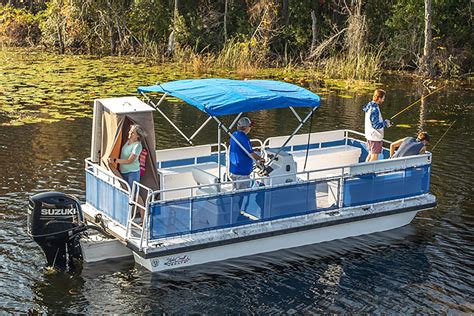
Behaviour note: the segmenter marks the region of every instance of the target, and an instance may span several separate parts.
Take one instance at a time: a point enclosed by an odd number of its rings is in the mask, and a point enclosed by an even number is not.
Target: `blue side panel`
[[[329,147],[340,146],[345,145],[345,140],[340,140],[336,141],[330,142],[325,142],[321,143],[321,148],[325,148]],[[302,145],[297,145],[293,146],[293,151],[306,150],[308,146],[307,144],[300,144]],[[309,145],[309,148],[310,149],[318,148],[320,147],[320,143],[313,143]],[[283,151],[287,151],[291,150],[291,146],[287,146],[283,148]],[[279,149],[277,148],[272,148],[275,149]]]
[[[86,201],[93,206],[93,207],[107,215],[121,224],[125,226],[127,222],[128,208],[129,197],[126,193],[116,188],[110,184],[96,177],[88,172],[86,172]]]
[[[295,186],[271,189],[266,192],[264,198],[265,205],[264,214],[264,218],[269,219],[290,216],[307,213],[316,210],[317,207],[316,202],[316,183],[314,182],[313,182]]]
[[[197,163],[216,162],[217,164],[218,160],[218,154],[213,154],[209,156],[207,156],[197,157]],[[225,165],[226,157],[225,153],[221,153],[221,165]]]
[[[161,236],[173,235],[188,232],[190,225],[190,208],[188,199],[183,201],[177,201],[173,203],[157,204],[151,205],[150,210],[150,238],[155,239]]]
[[[246,224],[257,221],[263,221],[313,212],[317,209],[316,205],[317,183],[305,183],[303,184],[270,189],[262,189],[236,194],[228,194],[224,195],[158,203],[151,206],[150,239],[156,239],[162,237],[215,229]]]
[[[193,205],[192,218],[192,225],[191,230],[196,231],[209,230],[207,229],[218,227],[225,227],[237,223],[240,214],[239,203],[239,197],[234,195],[227,195],[214,198],[202,198],[194,200],[192,204]]]
[[[161,163],[161,168],[165,168],[181,166],[194,164],[194,158],[188,158],[184,159],[174,160],[169,161],[165,161]],[[158,158],[159,160],[159,157]]]
[[[295,145],[293,148],[294,151],[305,150],[307,149],[308,145],[306,144],[302,145]],[[309,145],[309,149],[319,148],[319,143],[315,143],[317,144],[311,144]]]
[[[354,206],[373,203],[388,200],[401,198],[423,194],[429,192],[430,165],[415,168],[411,168],[401,171],[391,172],[380,174],[370,174],[344,180],[344,196],[343,200],[344,206]]]
[[[345,145],[345,139],[336,141],[329,142],[325,142],[321,143],[321,147],[324,148],[329,147],[340,146]]]
[[[161,164],[161,168],[165,168],[176,167],[180,166],[193,165],[195,161],[194,162],[194,158],[186,158],[184,159],[179,159],[167,161],[163,161]],[[216,162],[217,164],[218,158],[218,154],[216,153],[209,156],[205,156],[197,157],[197,163]],[[225,153],[221,153],[221,165],[225,165],[226,158]]]
[[[353,147],[361,148],[361,155],[359,159],[359,162],[365,162],[366,159],[368,155],[368,151],[367,148],[366,143],[361,141],[349,139],[348,141],[348,145],[355,146]]]

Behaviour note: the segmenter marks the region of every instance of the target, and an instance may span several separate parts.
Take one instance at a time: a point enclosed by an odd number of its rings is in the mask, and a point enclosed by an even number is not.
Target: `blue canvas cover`
[[[320,104],[320,97],[312,92],[298,86],[289,83],[269,80],[237,80],[216,78],[214,79],[195,79],[174,81],[152,86],[139,87],[137,92],[144,93],[156,92],[159,93],[166,93],[174,97],[178,98],[212,116],[217,116],[277,108],[298,107],[318,107]]]

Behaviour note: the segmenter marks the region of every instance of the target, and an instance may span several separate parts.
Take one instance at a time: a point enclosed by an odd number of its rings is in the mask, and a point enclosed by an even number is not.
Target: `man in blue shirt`
[[[232,181],[237,181],[239,182],[234,183],[234,189],[240,189],[249,188],[251,183],[250,181],[239,181],[242,180],[250,179],[250,175],[253,169],[253,160],[264,162],[265,160],[253,151],[248,135],[253,125],[251,121],[248,117],[241,117],[237,124],[237,130],[232,135],[230,141],[229,160],[230,166],[229,170]],[[234,138],[239,142],[242,147],[234,140]]]
[[[424,153],[426,150],[426,146],[430,140],[430,136],[425,132],[420,132],[417,136],[417,138],[409,137],[397,140],[390,145],[390,157],[393,158],[403,157],[412,155],[416,155],[420,153]]]

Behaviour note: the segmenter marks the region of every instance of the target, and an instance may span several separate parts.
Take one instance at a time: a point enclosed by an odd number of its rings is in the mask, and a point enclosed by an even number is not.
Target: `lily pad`
[[[338,97],[345,99],[351,99],[354,98],[350,95],[343,94],[339,94]]]

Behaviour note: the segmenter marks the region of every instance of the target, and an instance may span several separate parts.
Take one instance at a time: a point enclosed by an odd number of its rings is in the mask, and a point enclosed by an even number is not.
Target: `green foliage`
[[[199,71],[210,68],[213,61],[224,67],[243,70],[246,66],[252,73],[254,68],[287,65],[297,66],[312,65],[332,65],[341,71],[340,77],[365,77],[370,74],[376,77],[378,73],[372,65],[380,64],[389,69],[416,69],[423,51],[424,0],[358,0],[354,1],[304,0],[297,1],[263,0],[178,0],[178,17],[174,19],[175,1],[165,0],[30,0],[13,2],[19,7],[0,6],[0,40],[9,45],[35,45],[41,42],[45,47],[62,53],[108,55],[139,55],[151,57],[158,63],[173,60]],[[455,76],[472,71],[472,53],[474,41],[472,34],[472,5],[469,0],[433,0],[433,60],[438,75]],[[365,52],[365,45],[384,48],[376,53]],[[167,49],[170,37],[176,46],[174,53]],[[362,3],[362,12],[357,16],[354,9],[357,3]],[[347,30],[330,42],[325,42],[342,30]],[[360,62],[367,62],[368,71],[361,70]],[[225,2],[227,6],[226,24],[224,29],[224,14]],[[359,51],[364,57],[355,59],[352,55],[359,55]],[[362,17],[360,26],[353,22]],[[325,73],[334,73],[325,66]],[[314,54],[314,47],[322,48]],[[349,72],[349,65],[356,67]],[[313,42],[313,29],[316,37]]]
[[[58,49],[61,52],[70,51],[72,52],[80,50],[86,36],[87,31],[87,27],[84,22],[80,19],[78,17],[80,11],[74,5],[72,1],[56,0],[52,0],[47,3],[47,8],[38,15],[41,21],[40,26],[42,33],[42,41],[44,45]]]
[[[354,80],[364,80],[379,79],[382,73],[381,62],[381,48],[367,50],[357,55],[345,54],[341,54],[337,56],[328,58],[323,64],[321,68],[325,76],[331,78],[336,78]]]
[[[4,6],[0,4],[0,41],[5,42],[11,45],[20,46],[35,45],[39,42],[41,35],[37,17],[24,9],[18,9],[8,5]]]
[[[250,69],[254,67],[260,67],[263,61],[261,55],[256,53],[256,46],[257,44],[255,40],[241,40],[234,38],[227,42],[219,53],[216,59],[216,66],[221,68],[240,69],[242,70],[246,68]]]
[[[172,22],[172,13],[171,8],[160,1],[148,0],[135,0],[130,6],[128,18],[130,29],[135,36],[143,41],[159,43],[163,42],[166,38],[169,30],[169,26]]]
[[[418,57],[423,48],[424,12],[424,2],[419,0],[398,0],[390,9],[391,16],[385,21],[386,31],[386,37],[387,43],[386,56],[389,66],[397,68],[417,68]]]
[[[187,44],[191,44],[189,42],[190,37],[190,33],[186,25],[186,21],[182,15],[178,14],[176,18],[174,20],[171,29],[172,33],[173,31],[176,43],[183,45]]]

